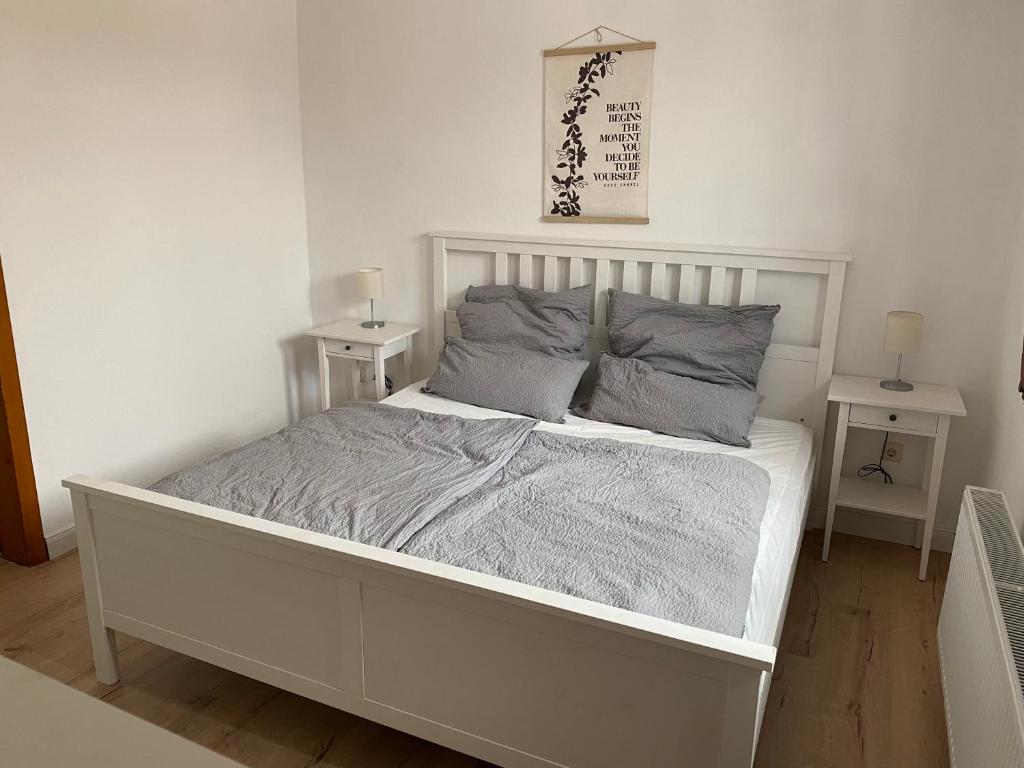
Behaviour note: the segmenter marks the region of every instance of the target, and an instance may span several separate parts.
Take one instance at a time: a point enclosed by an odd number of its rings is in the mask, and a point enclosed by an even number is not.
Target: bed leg
[[[71,493],[85,600],[96,675],[98,682],[110,685],[120,681],[115,632],[103,624],[103,606],[97,562],[92,513],[85,493],[73,490]]]
[[[107,685],[113,685],[119,682],[120,676],[115,634],[114,630],[104,627],[94,628],[90,626],[91,637],[96,678],[100,682]]]
[[[736,668],[730,671],[727,682],[726,699],[721,755],[721,766],[732,768],[750,768],[754,760],[758,738],[759,698],[762,673],[757,670]]]

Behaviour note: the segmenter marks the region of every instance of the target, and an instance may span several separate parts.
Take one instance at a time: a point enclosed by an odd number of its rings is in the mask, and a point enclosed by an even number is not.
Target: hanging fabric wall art
[[[651,103],[654,42],[602,44],[600,28],[584,34],[597,33],[597,45],[557,48],[544,51],[544,221],[574,223],[614,223],[647,224]]]

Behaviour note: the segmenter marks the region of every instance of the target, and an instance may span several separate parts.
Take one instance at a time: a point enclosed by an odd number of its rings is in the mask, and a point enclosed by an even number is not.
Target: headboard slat
[[[680,267],[679,282],[678,301],[691,304],[694,300],[695,281],[696,271],[694,265],[683,265]]]
[[[753,304],[755,301],[755,297],[757,277],[757,270],[747,268],[742,270],[741,277],[739,303],[742,305]]]
[[[636,293],[637,289],[636,285],[637,281],[637,261],[623,261],[622,286],[622,290],[627,292]]]
[[[715,305],[721,305],[725,304],[725,268],[720,266],[713,266],[711,270],[708,295],[709,293],[708,304]]]
[[[519,262],[519,271],[517,284],[522,287],[532,288],[532,269],[533,263],[531,254],[525,254],[521,253],[518,258]]]
[[[579,257],[574,257],[570,259],[569,281],[569,289],[584,285],[583,276],[583,259]]]
[[[608,260],[602,259],[595,262],[595,278],[594,282],[595,290],[593,325],[603,329],[607,324],[606,314],[607,310],[610,264]]]
[[[667,298],[665,291],[665,281],[666,265],[663,263],[651,263],[651,273],[650,296],[657,298]]]
[[[433,307],[432,315],[435,349],[440,350],[445,346],[445,314],[449,294],[448,285],[448,264],[446,242],[444,237],[434,237],[433,242]]]
[[[508,282],[508,261],[506,252],[496,252],[494,255],[494,263],[495,285],[506,285]]]
[[[553,256],[545,256],[543,270],[543,290],[554,293],[557,289],[557,258]]]

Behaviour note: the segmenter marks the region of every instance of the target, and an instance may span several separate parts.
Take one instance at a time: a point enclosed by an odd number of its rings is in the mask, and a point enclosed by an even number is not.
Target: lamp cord
[[[886,431],[880,455],[877,463],[867,464],[861,467],[858,471],[858,477],[862,478],[866,478],[876,473],[881,473],[884,484],[893,484],[894,482],[890,473],[884,468],[883,463],[884,458],[890,433]]]

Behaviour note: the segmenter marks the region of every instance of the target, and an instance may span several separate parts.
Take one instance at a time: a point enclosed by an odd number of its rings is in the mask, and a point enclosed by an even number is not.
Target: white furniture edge
[[[961,417],[965,417],[967,413],[961,394],[956,387],[931,383],[913,382],[915,389],[909,392],[900,392],[884,389],[879,386],[881,379],[876,377],[865,377],[848,374],[834,374],[833,381],[841,386],[830,386],[829,401],[854,405],[862,405]]]
[[[886,528],[878,528],[880,519],[882,525],[895,522],[893,518],[859,510],[847,510],[845,520],[850,521],[863,517],[871,520],[870,524],[876,535],[887,541],[911,546],[914,542],[889,533]],[[46,538],[47,546],[50,559],[54,559],[77,549],[77,536],[73,524],[60,532]],[[933,532],[932,549],[948,553],[952,551],[955,530],[936,526]],[[808,527],[824,529],[827,515],[827,504],[819,504],[811,508],[807,523]],[[837,519],[833,531],[841,533],[856,532],[848,525],[843,523],[843,519]]]
[[[645,765],[667,764],[663,757],[702,754],[702,765],[749,768],[757,734],[759,691],[775,662],[775,648],[653,618],[477,573],[198,504],[117,483],[76,475],[63,481],[72,494],[97,679],[112,685],[119,677],[114,631],[120,631],[497,764],[509,766],[621,766],[637,753]],[[489,670],[517,693],[511,695],[480,675]],[[528,721],[534,726],[526,740],[507,735]],[[642,746],[633,741],[637,733],[646,733]]]
[[[384,326],[376,328],[364,328],[360,326],[361,321],[356,318],[342,318],[310,329],[306,332],[307,336],[346,341],[353,341],[361,343],[384,346],[414,335],[421,330],[419,326],[400,323],[389,322]]]
[[[916,521],[864,510],[846,509],[841,516],[836,516],[832,532],[877,539],[905,546],[916,546],[916,525],[909,529]],[[953,548],[955,530],[937,526],[933,530],[932,550],[951,553]],[[811,508],[808,520],[808,529],[818,529],[823,531],[827,522],[827,498],[824,502],[816,504]]]
[[[429,238],[443,238],[453,240],[488,241],[525,244],[530,243],[545,245],[561,245],[649,251],[666,251],[725,255],[760,256],[791,259],[798,258],[817,260],[850,262],[851,258],[848,254],[839,252],[788,250],[745,246],[703,245],[658,242],[630,241],[521,235],[512,235],[441,230],[429,233]]]
[[[889,531],[885,526],[899,523],[891,517],[858,510],[847,510],[845,519],[837,519],[832,531],[842,533],[857,533],[861,530],[843,522],[856,522],[861,518],[867,519],[875,536],[884,540],[911,546],[914,542]],[[74,524],[60,532],[46,538],[47,546],[50,559],[54,559],[77,549],[77,537]],[[955,533],[953,529],[936,526],[933,532],[932,549],[948,553],[952,551],[953,541]],[[827,515],[827,503],[812,506],[806,525],[812,528],[824,529]]]
[[[375,398],[378,402],[385,397],[386,361],[398,355],[402,355],[403,387],[412,382],[412,339],[420,331],[420,327],[396,323],[371,329],[359,327],[360,320],[346,318],[310,329],[306,335],[315,338],[317,343],[319,400],[322,411],[331,408],[331,388],[330,359],[343,359],[349,361],[353,399],[359,399],[361,387],[361,362],[367,362],[373,366],[374,376]],[[349,351],[346,342],[371,348],[369,354]]]
[[[63,481],[72,497],[97,679],[110,684],[119,679],[114,631],[124,632],[503,766],[566,766],[600,768],[697,764],[711,768],[750,768],[777,652],[773,647],[649,617],[568,596],[99,479],[76,475]],[[825,275],[828,283],[816,369],[831,372],[844,260],[715,252],[708,255],[714,267],[771,268]],[[435,338],[444,333],[445,307],[435,305]],[[434,240],[435,257],[441,253],[441,280],[446,282],[444,238]],[[796,567],[795,557],[787,577],[791,589]]]
[[[923,511],[916,513],[895,509],[877,502],[863,501],[851,507],[880,514],[917,520],[917,534],[915,546],[921,550],[918,579],[926,580],[930,551],[934,548],[935,520],[951,417],[968,415],[959,390],[954,386],[914,383],[915,389],[908,392],[894,392],[880,388],[876,378],[836,374],[834,386],[830,385],[828,399],[839,404],[821,559],[828,562],[837,507],[851,508],[839,499],[842,483],[864,483],[868,481],[842,476],[842,469],[849,428],[871,429],[925,437],[929,442],[920,489],[913,489],[914,502],[923,506]],[[863,423],[851,419],[852,406],[866,406],[879,409],[933,414],[938,418],[934,431],[923,431],[903,427],[896,423],[880,426],[876,423]],[[899,493],[910,496],[911,489],[901,487]]]

